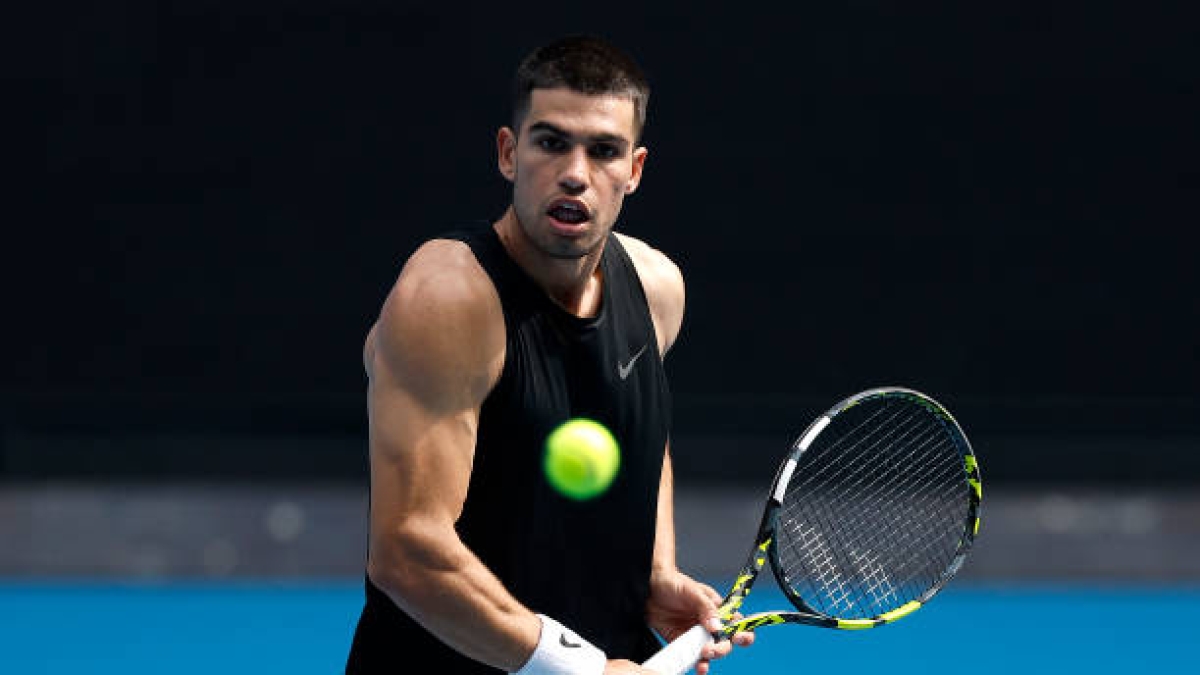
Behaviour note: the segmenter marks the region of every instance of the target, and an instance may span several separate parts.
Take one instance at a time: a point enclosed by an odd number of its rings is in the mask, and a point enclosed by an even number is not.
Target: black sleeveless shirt
[[[615,235],[610,235],[602,256],[602,303],[597,317],[579,318],[555,303],[508,255],[495,231],[491,227],[445,236],[467,243],[495,286],[502,303],[507,339],[505,360],[499,381],[482,405],[471,478],[463,512],[456,526],[461,539],[526,607],[559,620],[614,658],[645,661],[659,646],[644,617],[655,534],[658,490],[670,422],[670,395],[644,290],[629,256]],[[494,673],[498,671],[463,657],[422,628],[367,578],[366,598],[347,664],[347,674],[410,672],[417,661],[427,664],[422,673]],[[599,420],[612,431],[621,448],[620,469],[608,491],[589,501],[575,501],[556,492],[545,479],[541,465],[544,439],[560,423],[575,416]]]

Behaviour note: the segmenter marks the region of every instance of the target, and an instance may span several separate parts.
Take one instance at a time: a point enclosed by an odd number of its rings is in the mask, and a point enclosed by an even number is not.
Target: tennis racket
[[[725,628],[714,635],[698,624],[642,664],[664,675],[682,675],[696,664],[703,648],[714,640],[771,625],[791,623],[846,630],[869,629],[901,619],[927,603],[960,569],[978,531],[981,493],[980,468],[964,431],[945,408],[919,391],[888,386],[864,391],[842,400],[818,418],[797,439],[777,471],[751,552],[719,610]],[[779,586],[796,611],[769,611],[737,619],[736,614],[768,559]]]

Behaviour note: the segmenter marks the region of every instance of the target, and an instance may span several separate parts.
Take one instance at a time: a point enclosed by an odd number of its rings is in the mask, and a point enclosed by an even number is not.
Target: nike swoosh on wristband
[[[648,344],[647,342],[636,354],[632,356],[626,364],[617,363],[618,373],[621,380],[626,380],[631,372],[633,367],[642,354],[646,351]]]
[[[572,648],[579,648],[583,645],[580,643],[573,643],[569,642],[565,633],[560,633],[560,638],[559,642],[563,647]]]

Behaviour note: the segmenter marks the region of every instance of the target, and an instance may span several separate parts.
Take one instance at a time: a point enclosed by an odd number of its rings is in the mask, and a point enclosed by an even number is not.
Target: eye
[[[593,145],[590,149],[590,153],[594,158],[601,159],[613,159],[621,156],[621,149],[617,146],[610,143],[600,143]]]
[[[538,147],[549,152],[559,152],[567,148],[564,140],[555,136],[543,136],[534,140]]]

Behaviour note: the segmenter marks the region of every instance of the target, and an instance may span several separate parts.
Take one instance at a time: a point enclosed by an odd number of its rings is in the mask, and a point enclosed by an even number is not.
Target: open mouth
[[[584,223],[590,219],[590,214],[587,209],[587,207],[580,202],[571,200],[560,200],[553,203],[546,213],[556,220],[565,224],[576,225]]]

